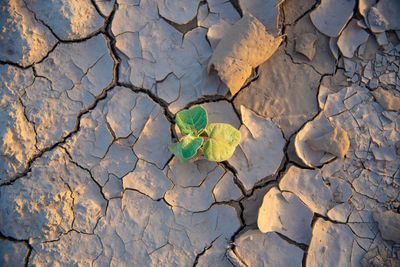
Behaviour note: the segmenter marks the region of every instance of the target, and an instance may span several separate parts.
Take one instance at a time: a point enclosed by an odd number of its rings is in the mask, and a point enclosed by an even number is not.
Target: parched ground
[[[395,0],[288,0],[284,1],[238,0],[80,0],[3,0],[0,4],[0,266],[337,266],[400,266],[400,4]],[[247,13],[254,14],[274,35],[283,35],[285,39],[277,51],[268,61],[256,68],[240,92],[232,97],[215,72],[208,73],[207,64],[217,45],[229,27]],[[208,110],[210,122],[228,122],[241,130],[242,140],[233,157],[228,162],[216,163],[201,160],[183,164],[169,152],[168,146],[175,137],[174,116],[179,110],[201,103]]]

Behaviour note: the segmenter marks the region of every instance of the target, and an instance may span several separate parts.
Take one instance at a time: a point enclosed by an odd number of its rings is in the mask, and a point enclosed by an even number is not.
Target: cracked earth
[[[0,194],[0,266],[318,266],[400,266],[400,19],[400,3],[395,0],[267,0],[90,0],[75,1],[0,0]],[[226,122],[241,130],[242,140],[231,159],[218,163],[201,160],[183,164],[169,152],[168,146],[177,136],[174,121],[176,112],[201,103],[209,112],[209,122]],[[265,56],[264,64],[250,64],[248,74],[232,93],[231,78],[219,64],[220,71],[209,71],[210,60],[217,60],[218,44],[227,39],[241,39],[240,26],[235,38],[229,30],[250,18],[266,28],[271,35],[281,39],[273,44],[277,49]],[[249,55],[257,52],[245,46],[240,53]]]

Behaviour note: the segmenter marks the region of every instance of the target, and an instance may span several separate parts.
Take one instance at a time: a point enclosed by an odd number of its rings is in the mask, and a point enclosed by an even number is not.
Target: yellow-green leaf
[[[240,131],[228,124],[222,123],[214,123],[209,125],[208,125],[205,131],[208,136],[208,139],[205,143],[203,149],[204,156],[209,160],[219,162],[227,160],[232,156],[236,148],[236,146],[240,143],[241,137]]]

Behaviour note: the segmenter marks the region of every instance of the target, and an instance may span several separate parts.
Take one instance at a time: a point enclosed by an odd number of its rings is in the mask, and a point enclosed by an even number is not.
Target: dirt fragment
[[[226,33],[224,38],[218,44],[212,56],[208,65],[208,71],[215,70],[221,79],[228,87],[233,96],[239,91],[246,80],[251,74],[253,68],[258,66],[271,57],[280,45],[283,39],[282,37],[275,38],[274,36],[267,32],[263,24],[256,18],[248,14],[232,26]]]

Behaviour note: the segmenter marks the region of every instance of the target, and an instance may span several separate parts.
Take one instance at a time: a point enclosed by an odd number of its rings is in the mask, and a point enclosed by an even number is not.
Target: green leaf
[[[194,157],[199,149],[203,143],[203,138],[199,137],[195,137],[190,135],[184,137],[181,141],[181,142],[171,144],[169,147],[170,151],[178,157],[183,161],[186,161]]]
[[[179,128],[180,132],[185,135],[189,135],[198,136],[203,132],[206,127],[208,122],[207,111],[201,106],[196,106],[189,109],[178,112],[176,116],[176,123]]]
[[[205,131],[206,131],[209,139],[205,143],[203,148],[203,152],[205,156],[208,160],[213,161],[219,162],[227,160],[232,156],[237,146],[240,142],[241,138],[241,134],[239,130],[228,124],[222,123],[213,123],[208,125]]]
[[[177,142],[179,143],[173,143],[169,145],[169,149],[171,153],[172,153],[176,156],[182,160],[183,160],[182,150],[182,146],[181,143]]]

